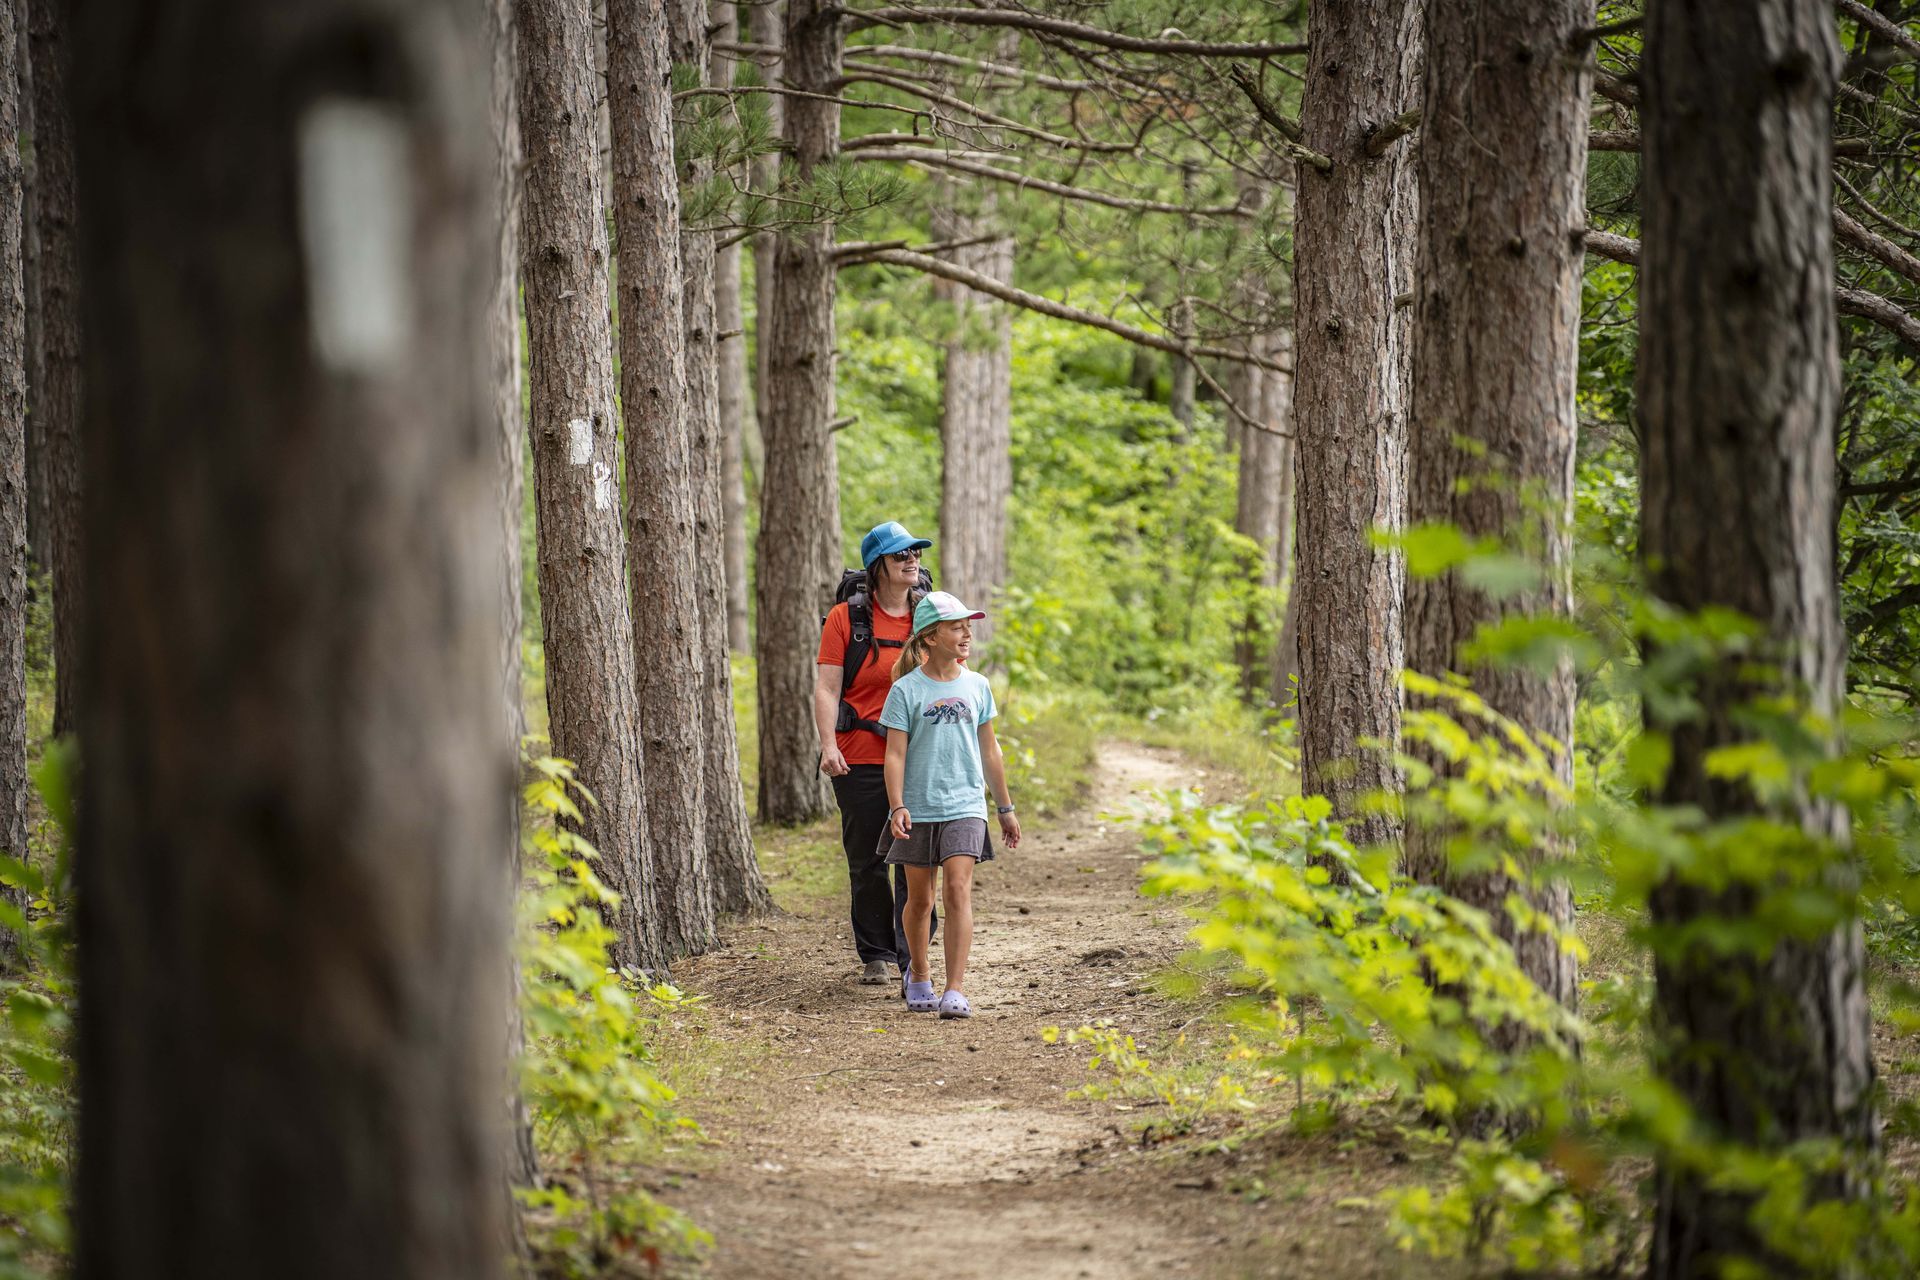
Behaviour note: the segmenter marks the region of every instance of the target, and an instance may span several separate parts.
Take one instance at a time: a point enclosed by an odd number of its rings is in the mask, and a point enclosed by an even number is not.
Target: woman
[[[878,719],[892,686],[895,661],[912,633],[912,613],[922,593],[921,556],[932,540],[913,537],[901,524],[889,520],[872,528],[861,541],[861,561],[866,571],[866,590],[834,606],[825,619],[817,660],[813,710],[820,741],[821,770],[831,778],[842,820],[843,846],[849,869],[852,931],[864,985],[886,983],[890,962],[904,975],[910,965],[902,916],[908,894],[904,869],[896,869],[890,885],[887,862],[878,848],[887,826],[888,806],[883,770],[887,739]],[[870,643],[861,641],[870,626]]]

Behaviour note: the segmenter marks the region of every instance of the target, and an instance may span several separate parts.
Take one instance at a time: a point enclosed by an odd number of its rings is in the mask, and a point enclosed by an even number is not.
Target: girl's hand
[[[999,815],[999,823],[1004,843],[1009,850],[1017,848],[1021,837],[1021,829],[1017,813],[1010,812]]]
[[[912,825],[910,813],[905,806],[899,806],[894,809],[890,815],[890,831],[895,839],[904,841],[909,838]]]

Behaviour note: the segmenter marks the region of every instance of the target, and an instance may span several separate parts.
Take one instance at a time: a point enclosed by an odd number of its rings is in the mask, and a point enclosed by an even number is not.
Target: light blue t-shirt
[[[906,731],[909,743],[904,769],[902,799],[914,822],[943,822],[966,818],[986,818],[985,785],[977,729],[997,714],[990,682],[979,674],[964,669],[955,680],[936,682],[919,669],[894,682],[878,721],[885,728]]]

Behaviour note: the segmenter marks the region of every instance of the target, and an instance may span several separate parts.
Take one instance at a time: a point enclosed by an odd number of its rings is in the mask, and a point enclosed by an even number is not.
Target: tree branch
[[[1395,142],[1415,131],[1421,122],[1422,114],[1421,109],[1413,109],[1402,113],[1390,120],[1369,130],[1367,135],[1366,152],[1370,157],[1378,158]]]
[[[1123,52],[1231,57],[1271,57],[1306,53],[1305,43],[1227,42],[1189,40],[1175,32],[1157,37],[1133,36],[1055,17],[1018,10],[939,7],[926,8],[892,7],[872,10],[837,9],[852,20],[852,30],[874,25],[907,26],[919,22],[935,22],[956,25],[1012,28],[1044,33]]]
[[[875,249],[839,260],[841,266],[878,262],[905,267],[963,284],[974,291],[1035,312],[1108,332],[1131,342],[1191,360],[1202,357],[1256,365],[1289,374],[1292,367],[1231,348],[1183,342],[1090,311],[1021,290],[985,274],[939,258],[907,250]]]
[[[1639,30],[1644,23],[1644,15],[1633,15],[1612,23],[1578,29],[1571,38],[1570,45],[1575,51],[1583,50],[1592,43],[1617,35],[1630,33]]]
[[[1589,133],[1589,151],[1626,152],[1637,152],[1641,150],[1642,136],[1639,130],[1595,130]],[[1834,155],[1839,156],[1865,156],[1871,154],[1871,140],[1866,138],[1841,137],[1833,140]]]
[[[1872,321],[1895,335],[1914,353],[1920,354],[1920,320],[1889,299],[1869,291],[1837,285],[1834,291],[1838,312]],[[1586,249],[1599,256],[1636,266],[1640,265],[1640,243],[1632,238],[1588,229],[1584,238]]]
[[[942,105],[983,122],[982,126],[1006,129],[1056,146],[1095,152],[1131,152],[1135,146],[1130,143],[1097,143],[1078,140],[1026,125],[939,90],[890,73],[883,68],[848,62],[849,73],[839,77],[836,87],[857,83],[871,83]]]
[[[909,148],[860,149],[850,152],[853,158],[864,160],[916,162],[999,181],[1011,185],[1123,210],[1201,216],[1250,217],[1253,212],[1238,206],[1186,206],[1168,202],[1117,196],[1093,189],[1075,187],[968,160],[955,158],[952,153],[933,148]]]
[[[1920,259],[1900,246],[1865,227],[1836,206],[1833,212],[1836,236],[1841,243],[1866,254],[1911,282],[1920,284]]]
[[[1837,0],[1837,7],[1840,11],[1915,57],[1920,57],[1920,42],[1903,30],[1898,24],[1856,0]]]
[[[1003,64],[936,51],[895,45],[858,45],[849,50],[863,57],[886,57],[984,72],[993,75],[1020,79],[1041,87],[1070,92],[1092,90],[1100,87],[1096,81],[1064,79],[1012,65]]]
[[[1283,113],[1264,95],[1253,75],[1239,64],[1229,65],[1229,74],[1263,120],[1282,137],[1282,148],[1297,159],[1309,164],[1322,173],[1331,171],[1332,163],[1328,157],[1305,147],[1301,140],[1304,136],[1299,124]]]

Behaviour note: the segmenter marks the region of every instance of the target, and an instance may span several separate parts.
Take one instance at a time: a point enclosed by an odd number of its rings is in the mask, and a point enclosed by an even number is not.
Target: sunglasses
[[[922,548],[911,548],[900,552],[889,553],[889,559],[899,563],[906,563],[910,561],[919,561],[922,557]]]

